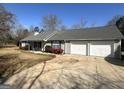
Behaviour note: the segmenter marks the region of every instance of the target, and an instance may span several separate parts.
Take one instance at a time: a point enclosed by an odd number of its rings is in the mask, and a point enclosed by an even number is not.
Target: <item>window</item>
[[[61,48],[60,42],[58,41],[54,41],[52,45],[52,48]]]

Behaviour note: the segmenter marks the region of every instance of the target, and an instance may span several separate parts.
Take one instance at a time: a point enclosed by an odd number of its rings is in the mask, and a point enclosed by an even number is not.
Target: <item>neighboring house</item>
[[[21,40],[21,46],[29,45],[29,50],[39,50],[44,51],[46,45],[49,45],[53,47],[54,48],[62,48],[66,54],[76,54],[90,56],[96,56],[107,57],[111,57],[120,58],[121,56],[121,39],[123,39],[124,38],[123,36],[115,25],[111,26],[97,27],[91,28],[79,29],[75,29],[64,31],[56,31],[52,32],[50,31],[46,31],[39,33],[38,32],[33,35],[28,36],[28,37]]]

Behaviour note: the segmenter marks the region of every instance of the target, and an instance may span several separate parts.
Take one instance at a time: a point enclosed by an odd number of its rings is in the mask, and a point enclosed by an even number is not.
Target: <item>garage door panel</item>
[[[90,55],[95,56],[109,57],[112,57],[112,49],[111,51],[112,47],[112,42],[104,41],[97,41],[95,42],[96,41],[90,43]]]
[[[86,51],[87,47],[86,49],[87,46],[87,43],[85,42],[71,42],[71,54],[77,54],[82,55],[86,55],[87,49]]]

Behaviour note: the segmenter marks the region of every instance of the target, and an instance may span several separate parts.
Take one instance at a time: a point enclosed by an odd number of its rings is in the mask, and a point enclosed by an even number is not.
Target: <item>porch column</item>
[[[28,50],[30,50],[30,42],[28,40]]]
[[[21,48],[21,41],[19,41],[19,48]]]
[[[43,44],[43,53],[45,50],[45,44],[46,42],[44,40],[42,46]]]
[[[41,51],[44,51],[44,42],[42,40],[41,45]]]
[[[43,51],[43,47],[42,42],[41,40],[41,51]]]

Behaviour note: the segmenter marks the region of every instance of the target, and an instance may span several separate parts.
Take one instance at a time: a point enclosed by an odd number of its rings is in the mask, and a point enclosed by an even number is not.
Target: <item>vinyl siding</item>
[[[114,44],[114,57],[117,58],[121,58],[121,40],[116,40]]]
[[[65,50],[65,45],[64,41],[61,41],[61,49]]]
[[[65,43],[65,52],[66,54],[70,54],[70,43],[71,42],[67,41]]]

